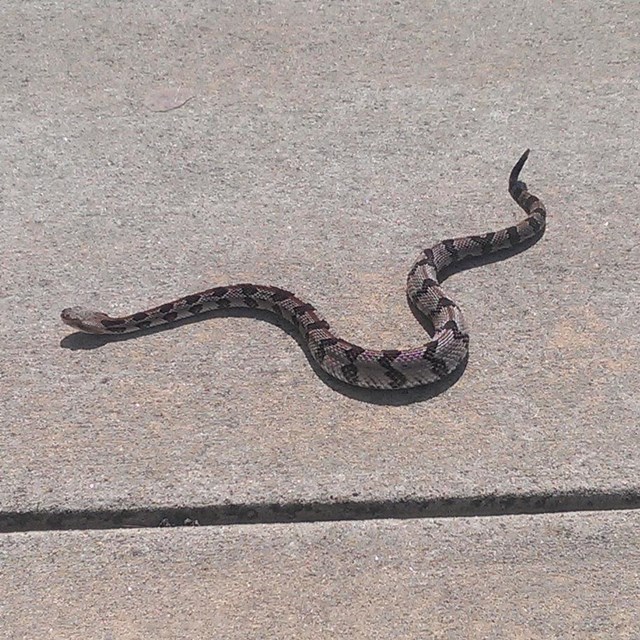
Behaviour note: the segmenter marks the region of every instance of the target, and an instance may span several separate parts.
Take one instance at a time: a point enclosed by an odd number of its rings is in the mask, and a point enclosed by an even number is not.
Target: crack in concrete
[[[380,500],[274,503],[220,504],[196,507],[158,507],[96,510],[0,511],[0,533],[39,531],[118,529],[197,525],[208,526],[368,520],[377,519],[448,518],[576,512],[640,509],[640,489],[614,491],[577,491],[558,493],[516,494],[491,494],[451,498],[415,498]]]

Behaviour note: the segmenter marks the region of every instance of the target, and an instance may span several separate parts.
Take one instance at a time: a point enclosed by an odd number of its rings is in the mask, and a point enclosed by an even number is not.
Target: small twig
[[[195,94],[186,99],[182,102],[174,106],[166,108],[167,109],[152,109],[148,107],[147,107],[150,111],[158,113],[168,112],[174,110],[178,109],[182,107],[195,98]]]

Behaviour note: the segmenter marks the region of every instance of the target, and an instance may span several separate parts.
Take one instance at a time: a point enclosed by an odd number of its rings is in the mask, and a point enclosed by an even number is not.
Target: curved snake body
[[[64,309],[60,316],[66,324],[82,331],[94,334],[120,334],[139,330],[197,315],[210,310],[238,307],[267,310],[282,317],[297,328],[313,357],[322,369],[332,376],[349,384],[361,387],[383,389],[409,388],[429,384],[444,378],[463,362],[468,352],[469,335],[462,312],[440,287],[439,280],[443,270],[471,256],[479,256],[514,247],[543,233],[546,221],[546,211],[542,202],[528,191],[525,184],[517,180],[529,154],[528,149],[513,168],[509,180],[509,193],[528,216],[517,224],[495,232],[444,240],[423,251],[408,273],[407,292],[409,301],[433,323],[433,334],[426,344],[404,350],[378,350],[362,348],[335,335],[328,324],[312,305],[305,302],[292,293],[278,287],[247,283],[216,287],[166,303],[148,310],[117,318],[79,307]]]

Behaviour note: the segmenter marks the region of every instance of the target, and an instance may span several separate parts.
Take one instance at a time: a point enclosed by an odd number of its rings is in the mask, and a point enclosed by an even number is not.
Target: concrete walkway
[[[320,3],[210,3],[199,1],[171,6],[154,3],[6,3],[0,23],[2,107],[0,114],[0,234],[3,365],[0,371],[0,638],[640,638],[640,375],[637,307],[640,296],[639,146],[640,3],[628,2]],[[472,325],[471,357],[462,375],[432,389],[382,394],[354,391],[319,375],[291,334],[265,317],[234,313],[125,339],[107,340],[75,333],[58,320],[61,308],[79,304],[112,313],[128,313],[221,283],[258,282],[289,288],[316,306],[344,338],[372,347],[401,348],[424,341],[424,332],[405,306],[405,275],[420,249],[446,237],[497,230],[522,217],[506,190],[509,170],[526,147],[533,150],[521,177],[549,209],[549,227],[541,241],[523,253],[454,275],[445,285]]]

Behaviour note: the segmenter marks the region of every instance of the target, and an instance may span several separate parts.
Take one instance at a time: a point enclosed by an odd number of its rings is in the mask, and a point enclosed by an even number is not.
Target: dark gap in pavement
[[[0,511],[0,533],[55,530],[76,530],[140,528],[194,524],[205,526],[217,525],[260,524],[393,519],[498,516],[526,514],[547,514],[568,512],[640,509],[640,489],[604,492],[591,491],[558,493],[483,495],[461,498],[404,499],[383,501],[301,502],[285,504],[271,503],[214,505],[201,507],[161,507],[117,510],[83,510],[18,512]]]

